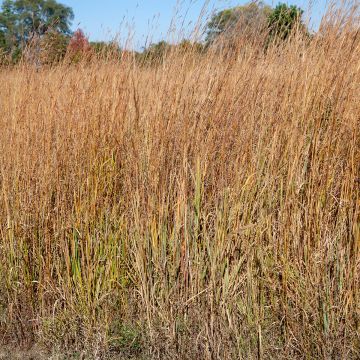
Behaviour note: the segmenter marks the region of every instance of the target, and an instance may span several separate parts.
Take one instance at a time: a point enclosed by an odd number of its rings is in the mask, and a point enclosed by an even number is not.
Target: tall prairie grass
[[[38,70],[22,65],[0,71],[0,342],[17,346],[43,345],[51,352],[86,353],[87,358],[98,358],[109,352],[124,357],[183,359],[360,359],[360,42],[358,18],[347,15],[341,22],[338,16],[328,20],[311,40],[295,34],[289,41],[263,50],[257,41],[239,41],[238,47],[209,49],[203,53],[191,49],[170,51],[160,63],[150,65],[139,63],[130,56],[116,61],[99,59],[74,65],[64,64]]]

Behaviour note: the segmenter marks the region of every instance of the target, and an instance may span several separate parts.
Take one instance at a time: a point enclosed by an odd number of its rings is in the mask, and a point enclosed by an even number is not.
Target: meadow
[[[204,53],[192,48],[171,51],[157,64],[141,64],[133,57],[84,60],[72,65],[65,63],[38,69],[23,64],[0,69],[0,340],[6,346],[29,348],[36,344],[52,354],[63,354],[64,359],[113,357],[128,359],[360,359],[360,43],[358,18],[348,16],[328,20],[311,39],[295,34],[287,41],[264,49],[259,38],[239,39],[237,46],[210,48]]]

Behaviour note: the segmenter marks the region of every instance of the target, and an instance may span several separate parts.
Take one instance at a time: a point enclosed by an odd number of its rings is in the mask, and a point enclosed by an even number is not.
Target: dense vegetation
[[[55,64],[66,59],[71,62],[77,62],[83,57],[88,58],[103,55],[107,57],[121,58],[123,54],[117,42],[89,42],[83,31],[79,29],[72,33],[70,29],[71,22],[74,17],[72,9],[53,0],[7,0],[3,2],[0,14],[0,63],[7,65],[17,63],[22,60],[29,64],[39,66]],[[254,2],[217,12],[211,18],[206,25],[206,41],[199,42],[184,40],[179,44],[170,44],[163,40],[157,43],[152,43],[141,52],[132,51],[132,55],[140,62],[153,64],[161,61],[165,54],[173,48],[179,48],[183,50],[190,44],[199,51],[204,51],[208,46],[216,44],[229,45],[239,42],[239,37],[256,37],[261,33],[266,34],[267,41],[265,46],[272,42],[287,40],[286,39],[295,27],[307,33],[306,27],[302,21],[303,10],[295,6],[289,6],[281,3],[273,9],[261,2]]]
[[[70,25],[74,15],[72,9],[68,7],[58,3],[54,0],[4,0],[1,5],[0,20],[0,48],[7,61],[12,62],[18,62],[22,56],[26,55],[26,49],[28,45],[34,42],[39,42],[47,33],[51,32],[52,34],[56,33],[58,37],[64,39],[71,34]],[[33,55],[30,60],[34,61]]]
[[[140,62],[131,51],[120,57],[81,56],[70,63],[66,58],[55,66],[39,68],[25,63],[0,69],[0,340],[3,345],[28,347],[37,344],[47,354],[64,354],[64,359],[83,355],[88,359],[104,357],[150,359],[358,359],[360,355],[360,70],[359,14],[355,8],[326,15],[318,32],[310,37],[301,26],[293,26],[280,41],[269,41],[269,31],[241,34],[228,42],[227,34],[202,48],[188,42],[165,49],[159,62]],[[82,47],[90,47],[79,32],[70,47],[74,57]]]

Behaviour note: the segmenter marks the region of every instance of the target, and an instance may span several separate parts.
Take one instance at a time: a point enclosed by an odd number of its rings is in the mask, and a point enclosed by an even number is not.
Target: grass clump
[[[295,34],[282,45],[270,46],[265,53],[252,43],[231,50],[209,47],[205,53],[190,49],[168,51],[160,63],[145,67],[130,56],[117,61],[96,59],[75,65],[63,64],[37,71],[27,66],[1,69],[0,160],[0,332],[2,343],[26,345],[36,343],[46,345],[49,351],[58,351],[98,358],[110,352],[140,358],[169,358],[242,359],[292,358],[357,359],[360,355],[359,331],[360,141],[359,73],[360,41],[356,18],[347,17],[345,21],[328,21],[311,40]]]

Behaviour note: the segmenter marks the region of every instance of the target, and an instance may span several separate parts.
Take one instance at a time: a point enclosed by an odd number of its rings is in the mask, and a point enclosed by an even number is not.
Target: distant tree
[[[294,5],[289,6],[280,2],[271,12],[268,17],[269,41],[286,40],[294,29],[298,29],[302,31],[307,32],[306,28],[302,20],[303,10],[300,8]]]
[[[77,29],[72,36],[69,42],[68,47],[68,51],[73,52],[84,52],[89,51],[90,48],[90,44],[87,37],[86,37],[84,33],[81,29]]]
[[[107,50],[112,45],[107,42],[103,41],[94,41],[90,42],[91,49],[93,49],[95,53],[102,53],[102,52]]]
[[[0,45],[5,51],[13,54],[22,50],[32,39],[41,37],[51,29],[51,30],[61,34],[67,35],[71,33],[70,28],[71,21],[74,16],[72,9],[59,3],[55,0],[4,0],[1,7],[0,18]]]
[[[183,39],[177,46],[177,48],[181,51],[185,52],[189,51],[202,52],[204,49],[204,45],[198,42],[192,42],[189,40]]]
[[[94,54],[103,58],[118,58],[121,56],[122,52],[120,47],[118,43],[114,41],[110,42],[99,41],[93,42],[90,42],[90,46]]]
[[[221,11],[215,14],[211,19],[207,25],[207,34],[206,43],[211,43],[217,39],[219,35],[224,34],[231,36],[236,36],[242,33],[257,32],[266,28],[267,23],[267,19],[272,9],[261,1],[257,2],[251,2],[243,6],[239,6]]]
[[[0,30],[1,46],[4,52],[10,52],[10,51],[14,52],[16,48],[20,41],[19,26],[19,17],[15,14],[14,5],[11,1],[5,0],[2,4],[1,8],[0,17]]]
[[[72,9],[59,3],[55,0],[4,0],[1,6],[0,17],[0,46],[3,52],[7,54],[15,62],[20,58],[25,48],[31,44],[32,48],[32,53],[28,48],[26,53],[29,58],[35,59],[38,63],[38,57],[40,53],[39,46],[43,36],[49,31],[67,36],[71,33],[70,28],[71,21],[74,16]]]
[[[5,50],[6,46],[6,39],[4,31],[0,31],[0,49]]]
[[[144,61],[155,63],[153,62],[162,62],[166,54],[171,50],[172,46],[165,41],[160,41],[160,42],[153,44],[151,44],[148,48],[144,50],[142,57]]]
[[[8,61],[6,54],[5,47],[6,44],[5,39],[3,32],[0,32],[0,65],[6,64]]]
[[[62,60],[66,55],[70,37],[61,33],[54,31],[48,31],[43,37],[40,44],[41,48],[41,62],[44,64],[53,64],[58,62]]]
[[[170,44],[165,41],[161,41],[157,43],[152,44],[141,52],[133,52],[134,57],[136,61],[142,64],[157,64],[162,63],[165,57],[172,52],[180,53],[195,52],[200,53],[204,51],[205,47],[203,44],[185,39],[177,44]]]
[[[160,57],[170,50],[171,46],[170,44],[169,44],[165,41],[160,41],[160,42],[153,44],[151,44],[147,50],[148,53],[152,54],[156,57]]]
[[[67,53],[72,62],[76,62],[81,60],[81,59],[90,55],[92,50],[89,42],[83,31],[81,29],[77,29],[74,33],[69,42],[67,49]]]

